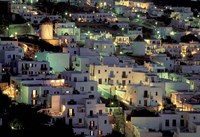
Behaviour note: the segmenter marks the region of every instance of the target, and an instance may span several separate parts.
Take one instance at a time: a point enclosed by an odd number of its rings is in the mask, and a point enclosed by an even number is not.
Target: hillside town
[[[0,136],[5,137],[12,132],[12,137],[22,136],[25,131],[29,131],[34,124],[35,128],[40,125],[48,129],[42,131],[49,132],[51,128],[53,135],[53,128],[60,124],[67,127],[63,133],[76,137],[200,137],[200,0],[185,0],[175,3],[168,0],[164,3],[152,0],[28,0],[0,0],[0,123]],[[48,117],[47,121],[41,118],[35,118],[43,115]],[[31,110],[37,110],[33,115]]]

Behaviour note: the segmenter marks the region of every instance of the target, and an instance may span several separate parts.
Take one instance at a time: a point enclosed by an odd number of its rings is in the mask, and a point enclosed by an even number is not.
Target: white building
[[[127,65],[128,66],[121,66],[112,65],[114,66],[102,65],[90,65],[90,76],[91,80],[94,80],[98,82],[98,84],[103,84],[120,85],[124,85],[131,84],[133,79],[133,72],[132,70],[133,68]]]
[[[150,54],[150,56],[153,52],[153,54],[157,53],[162,52],[161,44],[162,44],[161,40],[155,39],[144,39],[146,43],[146,48],[145,49],[146,51],[145,52],[146,54]]]
[[[62,72],[66,70],[67,69],[69,69],[70,65],[70,57],[69,53],[63,53],[47,52],[37,52],[35,58],[37,59],[35,60],[42,61],[48,61],[50,65],[50,66],[52,69],[51,71],[56,73],[58,72]]]
[[[115,48],[113,42],[106,40],[108,41],[98,40],[87,40],[89,41],[85,43],[87,43],[86,46],[87,47],[92,48],[96,51],[100,53],[100,55],[105,56],[109,56],[114,54],[115,50]]]
[[[162,47],[165,51],[166,52],[168,52],[171,56],[176,57],[181,57],[181,45],[177,44],[173,44],[169,43],[171,44],[165,43],[164,44],[163,42]]]
[[[96,21],[100,22],[102,21],[106,21],[110,18],[113,18],[114,20],[118,19],[111,13],[74,13],[69,15],[71,16],[73,20],[80,22],[89,22]]]
[[[9,63],[13,60],[21,60],[24,56],[24,52],[23,48],[17,46],[13,44],[12,45],[12,41],[11,44],[0,44],[0,62],[6,64],[11,64]]]
[[[45,74],[49,73],[50,69],[49,62],[45,61],[19,61],[17,65],[17,74],[22,75],[32,75]]]
[[[162,99],[163,89],[161,87],[151,86],[140,84],[137,85],[133,84],[131,85],[127,85],[126,90],[127,88],[124,99],[125,100],[131,105],[133,105],[137,107],[157,107],[161,106],[162,108]]]
[[[76,135],[80,135],[93,136],[100,136],[110,134],[112,133],[112,127],[110,123],[109,122],[108,116],[105,112],[105,104],[100,103],[98,98],[91,94],[68,94],[64,95],[60,95],[52,96],[51,103],[52,104],[50,113],[53,114],[59,114],[54,116],[55,118],[58,117],[65,117],[65,120],[66,124],[71,125],[73,126],[73,130]]]
[[[97,82],[92,80],[90,80],[89,73],[77,71],[66,71],[61,73],[61,78],[65,79],[65,82],[73,86],[74,90],[76,90],[80,92],[81,93],[85,93],[89,92],[95,94],[96,94],[97,88]]]
[[[65,23],[55,23],[55,34],[58,36],[65,36],[63,35],[68,36],[73,35],[75,36],[77,41],[81,40],[80,39],[80,28],[77,28],[76,24],[75,26],[75,22],[67,22]]]
[[[196,122],[194,122],[194,126],[193,129],[185,131],[186,130],[182,130],[178,129],[177,130],[174,134],[173,137],[198,137],[200,133],[200,123]]]
[[[14,38],[6,37],[0,37],[0,44],[5,45],[12,45],[16,47],[18,46],[18,40]]]
[[[26,13],[30,13],[28,12],[32,11],[32,7],[28,5],[20,3],[13,3],[12,1],[11,5],[11,9],[10,9],[12,13],[21,14]]]
[[[133,39],[133,40],[140,35],[142,37],[143,37],[142,28],[140,27],[135,28],[137,29],[131,30],[129,28],[128,33],[127,35],[131,38],[129,39]]]
[[[165,67],[168,71],[174,70],[174,60],[171,60],[170,57],[169,57],[165,54],[155,54],[150,57],[151,61],[155,62],[156,63],[160,64]]]
[[[43,19],[47,18],[51,21],[59,21],[63,18],[59,15],[54,15],[43,14],[39,15],[31,15],[31,16],[30,20],[32,24],[37,25],[39,25]]]
[[[167,110],[162,112],[156,116],[152,116],[152,115],[140,117],[138,116],[131,116],[131,124],[139,128],[140,129],[149,129],[157,131],[159,130],[166,131],[175,132],[174,137],[179,137],[178,135],[184,135],[180,137],[186,137],[186,135],[191,135],[193,137],[192,135],[196,135],[200,131],[196,131],[193,129],[197,129],[196,126],[200,119],[199,120],[200,113],[198,112],[178,112]],[[196,137],[198,136],[193,136]],[[148,115],[147,113],[146,115]]]
[[[139,36],[135,38],[132,44],[133,54],[135,56],[144,56],[145,54],[146,43],[143,38],[139,35]]]
[[[147,68],[148,71],[151,72],[158,73],[162,73],[166,71],[166,68],[163,66],[159,64],[148,62],[149,63],[145,62],[144,63],[144,67]]]
[[[165,37],[170,36],[171,32],[173,31],[172,27],[156,27],[156,29],[154,31],[156,38],[160,38],[158,39],[163,38],[167,38]]]
[[[57,94],[61,94],[72,93],[73,91],[73,90],[72,86],[65,84],[64,79],[59,79],[47,76],[46,74],[45,76],[39,77],[38,76],[32,77],[20,77],[12,78],[12,81],[11,79],[13,89],[16,90],[16,100],[19,102],[32,105],[40,105],[49,106],[48,98],[46,98],[50,95]]]

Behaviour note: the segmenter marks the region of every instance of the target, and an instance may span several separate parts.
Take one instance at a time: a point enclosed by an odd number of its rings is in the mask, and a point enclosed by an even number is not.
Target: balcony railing
[[[39,95],[37,94],[35,95],[30,96],[33,98],[39,98]]]
[[[110,74],[109,76],[110,78],[114,78],[116,76],[114,74]]]
[[[144,94],[144,98],[149,98],[149,95],[148,94]]]
[[[42,70],[40,71],[47,71],[47,68],[45,67],[40,69]]]
[[[22,67],[22,70],[28,70],[30,68],[26,67]]]
[[[72,117],[75,116],[75,113],[70,114],[68,111],[67,115],[68,117]]]
[[[129,76],[125,75],[122,75],[122,78],[127,78]]]
[[[43,94],[42,97],[47,97],[47,94]]]
[[[97,126],[89,126],[89,129],[92,130],[96,130],[97,128]]]

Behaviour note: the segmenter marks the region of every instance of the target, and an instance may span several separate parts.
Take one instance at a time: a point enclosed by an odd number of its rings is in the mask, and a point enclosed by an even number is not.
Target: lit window
[[[35,90],[32,91],[32,96],[33,98],[37,97],[37,91]]]
[[[102,130],[99,130],[98,133],[101,137],[102,134]]]
[[[90,121],[90,127],[94,127],[94,121],[92,121],[94,120]]]
[[[90,131],[90,136],[94,136],[94,131]]]
[[[37,104],[37,100],[32,100],[32,105],[36,105]]]
[[[72,109],[68,109],[68,116],[70,117],[74,116],[74,110]]]
[[[106,44],[105,46],[104,44],[104,49],[107,48]]]

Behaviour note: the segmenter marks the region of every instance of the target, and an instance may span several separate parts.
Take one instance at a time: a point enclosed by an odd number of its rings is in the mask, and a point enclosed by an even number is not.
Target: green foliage
[[[10,122],[10,126],[12,130],[22,130],[23,129],[23,125],[21,121],[18,119],[16,118]]]
[[[116,25],[114,25],[113,24],[112,29],[117,30],[120,28]]]
[[[64,119],[61,120],[52,125],[51,126],[47,124],[50,120],[51,117],[43,113],[40,113],[37,111],[41,109],[38,107],[33,107],[30,105],[23,104],[19,104],[17,105],[12,105],[7,111],[6,115],[4,115],[3,120],[4,125],[0,129],[1,137],[27,137],[31,135],[32,136],[36,136],[40,135],[51,136],[55,134],[58,136],[60,136],[67,133],[67,136],[72,137],[74,137],[73,130],[71,127],[65,124]]]
[[[5,118],[5,122],[4,124],[10,125],[10,123],[16,124],[16,120],[20,121],[21,125],[23,125],[24,128],[29,128],[38,126],[48,122],[50,119],[50,117],[43,113],[38,113],[39,108],[32,108],[32,106],[24,104],[20,104],[16,105],[11,105],[13,106],[9,108],[7,115],[5,115],[4,120]]]

